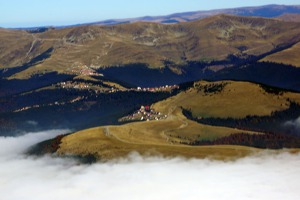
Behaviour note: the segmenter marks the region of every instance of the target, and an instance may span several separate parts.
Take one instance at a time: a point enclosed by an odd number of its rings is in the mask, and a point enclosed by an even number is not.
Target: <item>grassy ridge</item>
[[[298,67],[300,67],[300,56],[299,58],[300,50],[300,43],[298,43],[293,46],[287,49],[274,54],[268,56],[261,60],[263,61],[267,61],[271,62],[282,63],[295,66]]]
[[[119,139],[114,135],[107,135],[104,128],[93,128],[76,133],[64,138],[63,139],[57,154],[64,155],[68,152],[74,155],[94,155],[98,160],[105,161],[115,158],[126,156],[130,153],[134,151],[146,156],[150,156],[151,155],[156,156],[160,155],[169,156],[184,156],[188,158],[194,157],[203,158],[209,157],[217,159],[231,159],[248,155],[258,151],[257,149],[250,148],[238,146],[230,146],[208,147],[194,147],[181,145],[159,144],[150,144],[125,142]]]
[[[178,106],[191,111],[193,117],[205,118],[210,117],[229,118],[227,117],[238,118],[243,118],[249,115],[253,115],[262,116],[271,115],[272,112],[284,110],[288,108],[290,104],[288,100],[292,100],[296,102],[300,102],[300,96],[298,93],[286,92],[282,95],[275,95],[275,94],[266,92],[260,85],[247,82],[221,81],[217,82],[210,82],[200,81],[194,83],[194,86],[185,91],[164,101],[162,101],[154,105],[155,110],[161,110],[166,113],[170,106]],[[221,91],[215,90],[214,87],[218,88],[222,89]]]

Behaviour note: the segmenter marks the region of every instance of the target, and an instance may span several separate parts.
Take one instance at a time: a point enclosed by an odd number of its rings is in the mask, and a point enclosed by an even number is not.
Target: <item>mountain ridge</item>
[[[232,9],[235,13],[280,16],[276,18],[264,18],[260,16],[238,16],[231,13],[215,15],[198,20],[184,19],[186,22],[176,23],[179,18],[176,14],[163,23],[141,21],[132,23],[128,22],[108,26],[98,25],[73,26],[62,28],[45,28],[25,30],[0,29],[0,103],[0,136],[10,136],[52,129],[70,129],[76,133],[58,137],[39,144],[30,151],[38,154],[55,152],[59,155],[73,155],[93,160],[104,161],[126,155],[133,150],[142,154],[155,155],[159,152],[166,156],[206,157],[210,156],[222,158],[237,157],[259,150],[251,147],[276,149],[285,148],[295,148],[299,152],[300,78],[300,23],[294,20],[298,17],[290,14],[280,15],[287,7],[273,5],[271,10],[267,7],[240,9]],[[146,15],[143,20],[155,20]],[[194,13],[186,13],[186,18]]]
[[[219,9],[203,10],[197,11],[179,12],[171,14],[155,16],[146,16],[129,18],[111,19],[107,19],[99,21],[82,23],[70,25],[58,26],[51,25],[47,26],[28,27],[12,28],[10,29],[20,30],[24,30],[36,32],[42,32],[55,28],[59,29],[64,28],[81,26],[90,25],[116,25],[121,24],[134,23],[139,21],[152,22],[166,24],[185,22],[197,20],[216,15],[221,14],[230,14],[240,16],[255,16],[269,18],[274,18],[288,13],[293,14],[297,13],[300,14],[300,5],[288,5],[268,4],[270,5],[255,6],[239,7],[235,8]]]
[[[29,33],[25,31],[7,30],[0,30],[0,39],[5,42],[0,45],[2,52],[0,59],[0,66],[3,70],[22,66],[51,49],[53,49],[48,58],[42,59],[34,65],[14,75],[13,77],[22,78],[35,74],[55,71],[61,73],[78,73],[83,66],[96,70],[103,67],[121,66],[131,64],[142,63],[151,68],[164,68],[167,62],[174,72],[180,73],[180,66],[190,61],[206,62],[215,61],[226,61],[231,56],[247,59],[265,54],[284,47],[298,43],[300,39],[300,24],[295,22],[285,22],[280,20],[255,17],[242,17],[222,14],[196,21],[167,25],[148,22],[141,22],[109,26],[84,26],[50,30],[42,33]],[[19,37],[18,44],[13,38]]]
[[[258,6],[240,7],[236,8],[220,9],[205,10],[185,12],[180,12],[167,15],[153,16],[146,16],[134,18],[116,19],[111,19],[95,22],[79,24],[74,26],[89,25],[113,25],[125,23],[131,23],[139,21],[143,21],[161,23],[175,23],[193,21],[220,14],[229,14],[241,16],[251,16],[266,17],[270,18],[277,17],[285,13],[300,13],[300,5],[283,5],[269,4],[271,5]]]

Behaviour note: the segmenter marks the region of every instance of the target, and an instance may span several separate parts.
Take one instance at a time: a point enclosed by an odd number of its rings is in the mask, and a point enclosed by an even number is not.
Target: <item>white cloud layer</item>
[[[133,153],[127,158],[112,161],[108,163],[101,163],[90,165],[77,165],[73,160],[54,158],[47,156],[40,158],[29,157],[22,155],[23,151],[31,145],[39,141],[47,139],[66,131],[49,131],[44,133],[29,134],[15,138],[8,138],[0,137],[0,199],[7,200],[61,200],[70,199],[75,200],[112,199],[149,200],[204,199],[215,200],[213,199],[232,200],[238,199],[289,200],[295,200],[300,198],[300,154],[293,155],[285,153],[276,155],[267,153],[242,159],[232,162],[192,159],[188,160],[183,158],[161,158],[157,157],[145,158]]]

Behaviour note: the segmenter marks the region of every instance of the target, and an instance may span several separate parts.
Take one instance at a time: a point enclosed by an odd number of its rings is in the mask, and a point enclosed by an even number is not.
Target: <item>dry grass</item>
[[[103,81],[103,83],[111,87],[118,88],[116,89],[122,90],[126,90],[126,88],[121,85],[120,84],[108,81]]]
[[[134,151],[147,156],[162,156],[160,155],[174,157],[179,156],[183,156],[189,158],[202,158],[227,159],[232,159],[252,154],[260,150],[252,148],[247,147],[237,146],[211,146],[195,147],[180,145],[172,145],[164,144],[166,145],[154,144],[139,144],[123,142],[118,139],[113,135],[106,135],[103,128],[93,128],[73,134],[64,138],[60,147],[57,154],[64,154],[69,153],[77,155],[86,155],[93,154],[99,159],[103,161],[110,160],[110,159],[123,157]]]
[[[262,59],[262,61],[267,61],[286,64],[292,65],[298,67],[300,67],[300,43],[297,43],[297,44],[290,48],[280,52],[273,54]]]
[[[145,156],[157,156],[176,157],[181,156],[187,158],[206,158],[224,160],[231,160],[251,155],[259,152],[262,150],[254,148],[241,146],[224,145],[210,146],[193,146],[169,144],[155,144],[147,143],[147,138],[143,139],[145,143],[133,143],[121,140],[113,134],[107,134],[107,127],[99,127],[78,132],[63,138],[62,142],[58,151],[56,152],[60,155],[64,155],[68,154],[85,156],[86,155],[93,155],[102,161],[106,161],[127,156],[130,152],[137,152]],[[299,149],[290,149],[291,153],[299,152]]]
[[[284,21],[295,22],[300,22],[300,14],[296,14],[289,13],[285,14],[284,14],[278,17],[278,19],[280,19]]]
[[[103,159],[108,159],[127,155],[130,151],[136,151],[142,154],[162,154],[168,156],[174,156],[199,157],[212,156],[216,158],[224,158],[247,155],[258,150],[246,147],[226,146],[198,147],[193,147],[180,144],[198,140],[211,140],[235,133],[245,132],[247,131],[224,127],[217,127],[200,124],[186,118],[182,113],[181,107],[191,108],[191,111],[197,116],[201,115],[219,117],[243,117],[251,114],[256,115],[267,115],[274,111],[284,109],[288,107],[287,97],[295,101],[300,103],[300,94],[296,93],[286,92],[281,95],[269,94],[256,84],[244,82],[235,82],[229,81],[212,83],[203,81],[195,83],[195,87],[163,101],[157,103],[152,106],[156,110],[168,115],[167,119],[158,121],[140,122],[129,123],[121,126],[112,126],[100,127],[82,131],[68,136],[63,139],[59,152],[63,154],[68,153],[84,155],[89,154],[94,154]],[[226,83],[222,91],[212,94],[205,94],[202,90],[198,91],[199,86]],[[261,134],[248,131],[247,133],[254,134]]]
[[[271,114],[272,112],[287,109],[289,106],[288,98],[299,102],[300,94],[296,93],[284,93],[284,95],[276,95],[265,92],[259,85],[246,82],[240,82],[224,81],[215,83],[219,84],[226,83],[225,87],[221,92],[215,93],[205,93],[202,91],[198,91],[197,88],[191,88],[185,92],[183,92],[166,100],[157,103],[153,106],[156,110],[160,110],[163,112],[168,112],[169,107],[182,107],[185,109],[190,109],[194,117],[218,117],[225,118],[229,117],[234,118],[242,118],[251,115],[265,116]],[[201,82],[195,83],[203,86],[212,84],[213,83],[201,81]]]
[[[158,121],[140,122],[130,123],[125,125],[119,126],[115,126],[109,127],[110,134],[114,135],[121,140],[129,143],[142,144],[178,144],[181,142],[188,142],[193,141],[196,139],[210,140],[229,135],[234,133],[247,132],[236,129],[229,128],[223,127],[217,127],[206,125],[200,124],[193,121],[189,120],[183,116],[180,109],[177,108],[169,114],[169,117],[165,120]]]

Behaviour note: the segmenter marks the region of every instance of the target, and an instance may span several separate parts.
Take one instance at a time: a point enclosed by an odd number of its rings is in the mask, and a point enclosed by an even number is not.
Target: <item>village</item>
[[[83,83],[81,82],[79,83],[71,81],[66,81],[68,82],[62,82],[57,84],[57,86],[59,86],[64,89],[87,89],[91,87],[93,85],[91,84]]]
[[[68,81],[64,82],[61,82],[52,86],[55,86],[53,87],[67,89],[84,90],[88,90],[93,91],[97,94],[102,93],[113,93],[123,91],[130,91],[127,89],[121,89],[114,87],[107,87],[100,85],[89,83],[73,81]]]
[[[150,92],[170,92],[175,89],[179,89],[179,86],[177,85],[165,85],[165,86],[145,88],[137,87],[138,88],[133,88],[131,89],[137,91]]]
[[[103,74],[98,73],[93,69],[90,67],[89,67],[86,65],[79,64],[67,69],[65,73],[68,74],[72,74],[73,76],[73,74],[89,76],[103,76]]]
[[[102,92],[107,93],[113,93],[121,91],[128,91],[147,92],[170,92],[175,89],[179,89],[179,86],[177,85],[169,85],[157,87],[152,87],[144,88],[140,87],[127,89],[123,89],[121,90],[115,87],[106,88],[104,87],[100,88],[99,86],[89,83],[79,82],[72,81],[68,81],[66,82],[62,82],[55,85],[56,87],[60,87],[64,89],[76,89],[81,90],[94,89],[96,93]]]
[[[114,87],[105,87],[90,83],[81,82],[73,81],[65,81],[67,82],[62,82],[52,85],[57,88],[61,88],[69,90],[75,89],[76,90],[88,90],[88,91],[96,94],[96,96],[101,93],[111,93],[131,91],[140,92],[171,92],[175,89],[179,89],[179,85],[173,85],[169,86],[169,85],[159,87],[155,87],[151,88],[152,87],[145,88],[139,87],[126,89],[121,89]],[[132,121],[141,120],[143,121],[158,120],[166,118],[167,116],[155,111],[148,106],[142,106],[139,110],[132,114],[122,118],[121,121]],[[74,103],[80,100],[84,99],[84,96],[79,96],[74,99],[67,102],[56,102],[50,103],[46,105],[38,105],[26,106],[19,109],[12,111],[15,112],[19,112],[27,110],[34,108],[37,108],[46,106],[63,105],[67,103]]]
[[[27,110],[34,108],[36,108],[48,106],[55,106],[53,105],[57,106],[64,105],[68,103],[74,103],[83,99],[84,99],[84,96],[80,96],[78,97],[77,97],[73,99],[66,102],[61,102],[55,101],[57,102],[41,105],[35,105],[23,107],[19,109],[12,111],[15,112],[19,112]]]
[[[122,89],[115,87],[105,87],[95,84],[85,82],[73,81],[68,81],[59,83],[52,85],[59,88],[68,89],[87,90],[91,89],[95,91],[97,93],[113,93],[121,91],[128,91],[147,92],[171,92],[175,89],[179,89],[179,85],[168,85],[156,87],[146,87],[126,88],[122,88]],[[68,74],[76,75],[89,78],[90,77],[104,77],[104,75],[100,73],[97,72],[93,67],[89,67],[86,65],[81,64],[77,64],[67,69],[65,73]]]
[[[136,121],[145,121],[160,120],[168,118],[166,117],[168,116],[156,111],[149,106],[141,106],[139,110],[135,111],[134,113],[123,117],[118,120],[119,122]]]

